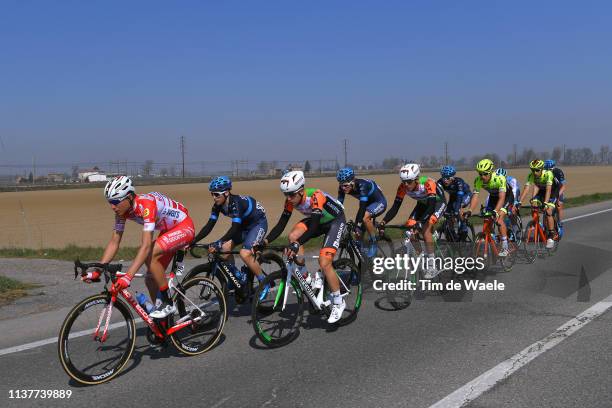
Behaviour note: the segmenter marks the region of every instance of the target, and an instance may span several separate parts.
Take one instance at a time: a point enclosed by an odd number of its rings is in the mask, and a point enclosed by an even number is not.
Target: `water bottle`
[[[147,296],[143,293],[138,293],[137,292],[136,297],[138,303],[147,313],[151,313],[154,309],[155,308],[153,304],[148,300]]]

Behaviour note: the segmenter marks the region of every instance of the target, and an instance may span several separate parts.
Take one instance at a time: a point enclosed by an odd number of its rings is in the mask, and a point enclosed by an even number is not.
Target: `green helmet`
[[[492,173],[492,172],[494,168],[494,163],[489,159],[484,159],[480,161],[479,161],[476,166],[476,171],[480,173]]]
[[[544,161],[543,161],[539,159],[536,159],[530,162],[530,169],[535,170],[540,170],[544,168]]]

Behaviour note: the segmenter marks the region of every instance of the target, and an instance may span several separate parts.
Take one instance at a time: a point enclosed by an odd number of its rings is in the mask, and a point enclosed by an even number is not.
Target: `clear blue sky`
[[[509,153],[513,143],[543,149],[555,141],[573,146],[598,146],[612,139],[612,2],[508,1],[249,1],[139,1],[18,1],[1,1],[0,7],[0,163],[29,163],[34,155],[39,162],[104,161],[115,159],[178,161],[178,136],[187,136],[189,161],[243,158],[255,160],[341,157],[341,139],[350,138],[350,159],[380,159],[392,155],[418,157],[423,154],[441,154],[443,141],[448,139],[453,157],[486,151]]]

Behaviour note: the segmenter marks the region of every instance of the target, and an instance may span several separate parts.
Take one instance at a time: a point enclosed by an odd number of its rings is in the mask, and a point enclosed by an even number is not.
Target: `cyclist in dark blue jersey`
[[[194,239],[194,244],[206,237],[212,230],[221,214],[231,218],[232,223],[230,229],[218,240],[214,242],[209,250],[213,252],[217,250],[229,251],[236,245],[243,243],[240,256],[243,261],[256,276],[259,281],[263,280],[264,276],[261,268],[254,255],[253,247],[259,245],[263,240],[268,228],[266,215],[264,207],[251,196],[233,195],[230,191],[232,187],[231,180],[225,176],[214,177],[208,186],[214,201],[209,220]]]
[[[446,213],[457,215],[459,215],[460,209],[465,208],[469,205],[472,195],[470,187],[462,178],[456,176],[456,170],[453,166],[447,165],[442,167],[440,172],[442,177],[437,182],[449,196]],[[459,233],[467,233],[467,226],[464,222],[460,221],[459,226]]]
[[[563,227],[564,207],[563,207],[565,199],[564,194],[566,187],[566,181],[564,173],[558,166],[557,168],[555,160],[549,159],[550,160],[545,160],[544,169],[552,171],[554,179],[556,180],[557,185],[559,185],[558,199],[556,203],[559,219],[559,226],[560,234],[563,235]]]
[[[375,256],[377,252],[377,235],[374,223],[374,218],[384,212],[387,206],[387,202],[380,188],[373,180],[356,178],[353,169],[348,167],[338,170],[337,175],[337,179],[339,183],[338,196],[338,200],[344,204],[346,193],[359,200],[360,205],[355,219],[355,223],[362,232],[365,226],[370,236],[369,245],[367,255],[370,258]]]

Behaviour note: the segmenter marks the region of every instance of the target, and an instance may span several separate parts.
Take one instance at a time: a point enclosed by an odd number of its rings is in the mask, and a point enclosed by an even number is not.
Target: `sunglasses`
[[[542,169],[531,169],[532,174],[533,173],[537,173],[542,171]]]
[[[481,176],[487,176],[493,174],[490,172],[479,172],[477,173]]]
[[[283,196],[290,198],[292,198],[298,194],[298,192],[288,192],[283,194],[285,195]]]
[[[123,199],[110,199],[112,200],[108,200],[108,203],[112,205],[117,205],[123,201]]]
[[[224,192],[211,192],[211,194],[213,197],[218,198],[224,195],[226,193]]]
[[[348,188],[352,187],[352,183],[344,183],[340,185],[342,189],[343,188]]]
[[[404,184],[412,184],[416,182],[416,180],[405,180],[401,182]]]

